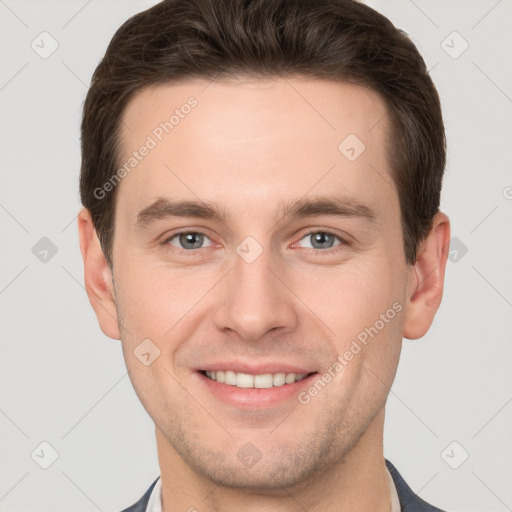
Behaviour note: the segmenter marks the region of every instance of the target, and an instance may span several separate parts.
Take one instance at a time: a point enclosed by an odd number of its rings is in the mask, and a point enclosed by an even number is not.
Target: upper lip
[[[255,375],[270,373],[303,373],[307,374],[317,371],[310,367],[292,364],[281,361],[267,362],[261,362],[257,363],[253,362],[235,361],[219,361],[206,363],[202,366],[197,368],[197,371],[212,370],[233,371],[239,373],[243,373]]]

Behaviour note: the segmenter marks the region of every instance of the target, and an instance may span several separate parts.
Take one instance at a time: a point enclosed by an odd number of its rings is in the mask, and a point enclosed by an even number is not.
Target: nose
[[[235,253],[234,260],[234,268],[227,275],[219,292],[221,295],[214,316],[214,320],[218,329],[235,331],[243,338],[249,341],[256,341],[262,338],[268,332],[272,330],[280,330],[284,332],[295,328],[298,320],[293,304],[294,294],[288,287],[285,276],[273,265],[270,251],[266,250],[254,261],[248,262]]]

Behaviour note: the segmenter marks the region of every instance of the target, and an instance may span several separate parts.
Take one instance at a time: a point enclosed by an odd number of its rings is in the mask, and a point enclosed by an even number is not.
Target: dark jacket
[[[401,508],[401,512],[445,512],[440,509],[433,506],[427,503],[414,493],[402,477],[396,468],[386,459],[385,460],[386,465],[394,481],[399,499]],[[121,512],[145,512],[152,491],[159,477],[157,477],[146,492],[137,503]]]

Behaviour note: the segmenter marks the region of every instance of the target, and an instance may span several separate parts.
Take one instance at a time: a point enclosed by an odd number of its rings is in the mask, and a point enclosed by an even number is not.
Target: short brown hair
[[[441,187],[446,158],[445,135],[439,98],[423,59],[410,39],[385,17],[366,5],[353,0],[166,0],[129,18],[116,32],[95,72],[84,104],[81,128],[81,153],[80,193],[82,204],[90,211],[107,263],[113,268],[112,253],[116,188],[100,199],[95,192],[116,173],[119,161],[121,119],[129,100],[145,87],[198,78],[246,77],[265,78],[298,76],[334,80],[368,87],[380,94],[386,104],[390,121],[387,149],[390,172],[399,197],[405,257],[408,264],[415,264],[418,245],[430,232],[433,217],[439,209]]]

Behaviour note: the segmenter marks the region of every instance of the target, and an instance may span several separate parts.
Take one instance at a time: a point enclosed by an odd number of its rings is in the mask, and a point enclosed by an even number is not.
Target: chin
[[[182,443],[179,449],[180,454],[188,466],[203,477],[221,487],[242,490],[248,493],[276,495],[288,495],[284,488],[300,489],[303,485],[310,484],[315,475],[320,475],[334,463],[336,456],[332,448],[332,442],[322,436],[316,436],[316,439],[308,436],[303,441],[297,440],[291,445],[286,446],[273,444],[268,439],[265,448],[260,451],[254,446],[257,442],[262,447],[262,442],[255,441],[255,444],[239,442],[232,443],[243,447],[230,453],[225,450],[218,449],[211,451],[199,451],[197,446],[191,449]]]
[[[214,467],[202,468],[202,474],[217,485],[226,488],[241,490],[248,493],[276,495],[289,495],[282,489],[291,487],[295,488],[299,487],[303,483],[309,481],[312,474],[311,468],[295,463],[291,460],[285,461],[281,458],[280,460],[276,460],[264,462],[260,460],[252,467],[244,467],[239,463],[235,463],[221,467]]]

